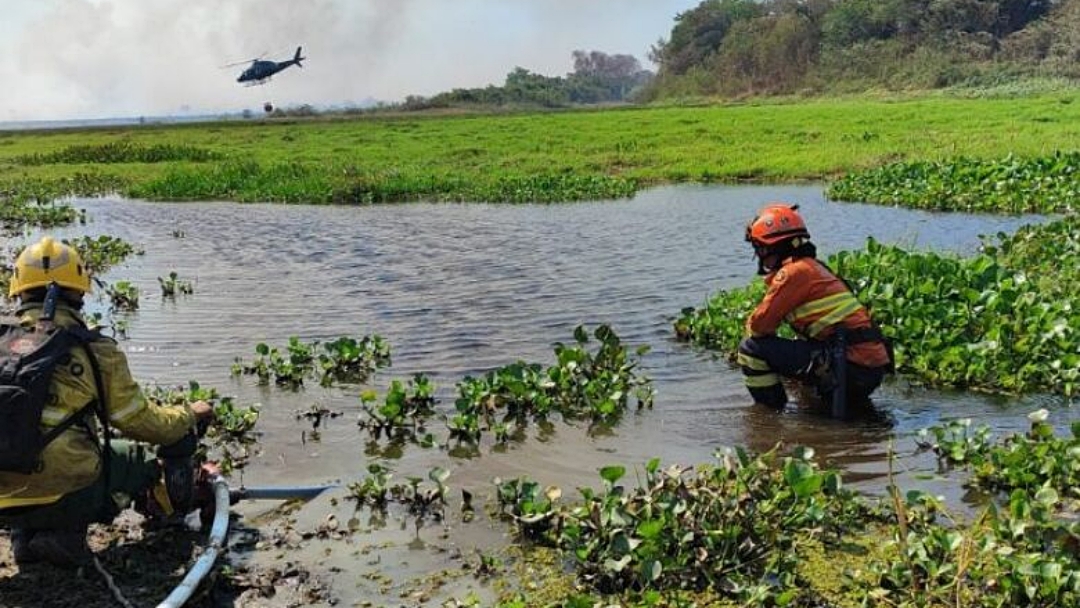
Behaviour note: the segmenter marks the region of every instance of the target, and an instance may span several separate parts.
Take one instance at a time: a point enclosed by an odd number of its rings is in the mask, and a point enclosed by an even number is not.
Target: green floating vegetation
[[[5,208],[11,203],[22,203],[33,202],[43,206],[54,203],[58,199],[71,196],[97,196],[124,191],[129,182],[127,178],[97,171],[77,171],[68,175],[14,179],[8,179],[0,184],[0,200]],[[68,223],[82,217],[80,212],[74,212]],[[30,222],[34,225],[66,225],[61,223],[46,224]],[[56,204],[58,208],[68,207],[63,204]]]
[[[174,298],[178,294],[190,295],[194,293],[194,288],[191,281],[180,279],[177,272],[171,271],[168,276],[168,278],[158,277],[159,285],[162,291],[163,298]]]
[[[1080,387],[1080,302],[1073,287],[1080,276],[1080,222],[1071,216],[1050,224],[1026,227],[1010,238],[999,234],[998,241],[970,259],[932,253],[913,253],[869,239],[865,250],[841,252],[830,257],[826,262],[855,286],[862,301],[871,307],[875,319],[895,345],[897,370],[929,386],[948,386],[1011,393],[1045,391],[1073,397]],[[759,280],[747,288],[719,292],[701,308],[686,308],[674,324],[677,336],[733,355],[742,335],[742,323],[764,290]]]
[[[435,388],[433,382],[423,374],[416,374],[407,385],[398,380],[393,380],[381,404],[375,390],[368,390],[361,393],[362,413],[358,425],[369,432],[374,440],[379,440],[384,434],[388,439],[401,441],[405,440],[416,441],[426,446],[434,445],[434,438],[430,433],[425,434],[425,422],[435,414]]]
[[[316,378],[321,386],[328,387],[337,383],[356,384],[365,382],[378,369],[389,366],[391,362],[390,346],[381,336],[372,335],[359,338],[341,337],[331,342],[302,342],[298,337],[292,336],[284,350],[261,343],[255,346],[256,358],[249,364],[237,357],[232,367],[232,375],[256,375],[262,384],[268,384],[272,380],[278,386],[295,390],[302,387],[306,378]]]
[[[580,501],[564,501],[561,488],[543,485],[526,477],[494,481],[501,511],[524,541],[558,549],[574,567],[574,594],[558,605],[684,606],[689,605],[885,607],[919,608],[1033,606],[1071,606],[1080,601],[1080,524],[1076,520],[1077,432],[1069,439],[1057,439],[1042,412],[1033,414],[1031,431],[995,445],[980,442],[977,451],[987,457],[970,464],[977,471],[991,461],[1006,484],[994,487],[1008,495],[992,501],[968,522],[951,516],[940,499],[917,489],[905,492],[892,485],[885,499],[867,498],[845,488],[838,472],[820,469],[811,450],[799,447],[783,458],[776,449],[757,456],[738,449],[717,452],[717,465],[662,467],[657,459],[647,462],[632,487],[620,485],[628,470],[619,464],[600,468],[601,489],[579,488]],[[545,606],[516,590],[503,599],[503,606]],[[952,454],[954,430],[942,429],[941,454]],[[1071,477],[1056,475],[1071,467]]]
[[[215,415],[213,423],[209,426],[200,443],[200,456],[216,461],[225,474],[244,467],[249,460],[257,438],[254,430],[259,418],[259,405],[243,406],[235,404],[232,397],[220,395],[216,389],[200,386],[199,382],[191,381],[187,387],[166,388],[162,387],[149,387],[143,392],[149,402],[159,406],[183,406],[202,400],[212,404]]]
[[[416,516],[417,527],[428,517],[437,522],[445,519],[446,495],[448,489],[444,482],[449,478],[449,471],[441,467],[435,467],[428,471],[428,478],[433,485],[423,484],[423,478],[413,476],[407,477],[407,484],[390,484],[393,475],[390,469],[378,463],[370,463],[367,468],[369,474],[363,480],[348,484],[348,498],[356,502],[358,507],[367,506],[371,509],[373,515],[380,515],[384,517],[389,503],[394,502],[405,506],[410,515]],[[471,497],[466,491],[465,510],[472,512]]]
[[[133,311],[139,309],[139,300],[140,294],[137,286],[130,282],[121,280],[104,286],[106,296],[109,298],[110,306],[112,311]]]
[[[25,232],[28,228],[37,227],[48,229],[67,226],[77,222],[85,224],[86,220],[85,210],[76,209],[60,199],[70,196],[95,196],[120,191],[126,183],[125,179],[96,173],[77,172],[72,175],[49,179],[29,178],[0,181],[0,235],[15,235]]]
[[[973,521],[965,525],[949,517],[939,499],[920,492],[909,492],[903,501],[894,488],[896,524],[883,555],[867,563],[860,580],[850,579],[847,587],[863,597],[867,606],[963,606],[990,607],[1013,606],[1072,606],[1080,602],[1080,525],[1077,521],[1076,471],[1080,469],[1079,427],[1074,423],[1071,438],[1057,438],[1044,410],[1030,414],[1031,428],[1027,434],[1014,434],[995,444],[984,427],[969,433],[970,422],[958,421],[920,433],[924,440],[933,434],[937,443],[925,442],[946,462],[969,465],[974,475],[967,485],[1008,494],[1001,502],[994,500]]]
[[[572,173],[503,174],[470,176],[431,172],[428,168],[399,168],[376,170],[330,164],[306,164],[297,162],[262,163],[248,160],[223,162],[209,166],[184,166],[169,170],[160,177],[134,187],[128,192],[137,197],[162,200],[205,200],[222,199],[252,202],[363,204],[420,200],[506,202],[550,202],[620,198],[632,196],[637,189],[636,181],[618,177]]]
[[[645,345],[630,353],[610,325],[599,325],[592,334],[600,344],[594,353],[588,348],[590,336],[584,325],[574,329],[574,345],[555,344],[556,363],[548,368],[519,361],[490,372],[479,378],[467,377],[457,384],[459,396],[455,402],[455,413],[446,420],[452,439],[472,444],[479,442],[485,430],[493,431],[497,442],[504,443],[519,429],[524,428],[531,420],[544,421],[550,413],[556,412],[566,419],[584,418],[595,424],[612,424],[619,420],[633,396],[639,409],[652,406],[654,392],[650,379],[635,371],[641,356],[649,351]]]
[[[717,454],[719,464],[697,468],[674,466],[662,470],[658,458],[648,462],[636,489],[630,490],[618,484],[627,471],[622,465],[601,468],[602,490],[579,488],[584,500],[579,505],[560,504],[561,491],[524,478],[496,482],[500,504],[522,535],[537,542],[559,547],[574,560],[579,578],[593,590],[605,594],[662,590],[716,590],[754,605],[788,605],[805,585],[797,575],[799,546],[826,536],[838,539],[840,533],[874,516],[854,493],[843,487],[838,472],[820,470],[812,459],[813,451],[802,447],[789,457],[780,458],[775,450],[755,457],[740,449]]]
[[[1066,499],[1080,500],[1080,421],[1071,424],[1071,435],[1067,437],[1056,436],[1052,425],[1047,422],[1049,414],[1044,408],[1028,415],[1032,427],[1027,434],[1012,433],[995,443],[990,428],[984,425],[972,428],[970,419],[961,419],[920,431],[920,444],[923,448],[932,449],[941,461],[950,466],[966,466],[973,473],[968,485],[988,491],[1005,492],[1021,490],[1033,496],[1058,495]]]
[[[856,201],[937,210],[1018,213],[1063,213],[1078,209],[1076,200],[1080,194],[1080,151],[1059,152],[1047,156],[1017,157],[1010,155],[1000,159],[985,159],[962,157],[938,161],[895,162],[878,168],[849,174],[831,183],[826,195],[833,200]]]
[[[14,161],[22,165],[33,166],[52,164],[104,164],[127,163],[157,163],[178,161],[203,162],[222,159],[224,155],[208,149],[187,145],[163,144],[143,145],[125,141],[118,141],[101,144],[86,144],[72,145],[50,153],[36,153],[15,157]]]
[[[129,257],[133,255],[143,255],[145,251],[118,237],[107,235],[101,235],[94,237],[84,235],[73,239],[64,239],[63,242],[73,247],[80,255],[86,267],[92,275],[102,274],[111,268],[122,263]]]
[[[65,226],[78,221],[85,221],[84,213],[66,204],[55,202],[40,203],[35,200],[22,200],[0,196],[0,234],[16,234],[22,232],[26,227],[38,226],[46,228]]]

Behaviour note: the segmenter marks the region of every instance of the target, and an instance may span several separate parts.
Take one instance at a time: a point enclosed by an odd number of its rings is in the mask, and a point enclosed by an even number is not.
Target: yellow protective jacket
[[[182,438],[195,422],[194,415],[188,407],[159,407],[148,402],[131,374],[125,355],[111,339],[103,338],[88,344],[100,367],[104,394],[103,399],[111,426],[128,438],[159,445],[170,444]],[[63,432],[43,449],[41,470],[28,475],[0,471],[0,509],[13,507],[53,503],[64,495],[87,487],[97,479],[101,466],[100,443],[82,423],[77,423]],[[42,417],[42,431],[47,431],[95,399],[97,392],[91,366],[84,348],[75,347],[69,364],[56,367],[50,386],[50,394],[57,396],[45,407]],[[59,326],[70,327],[85,323],[79,312],[58,303],[54,321]],[[29,325],[36,323],[42,312],[41,305],[32,304],[20,310],[20,324]],[[91,411],[84,418],[96,435],[98,421]]]

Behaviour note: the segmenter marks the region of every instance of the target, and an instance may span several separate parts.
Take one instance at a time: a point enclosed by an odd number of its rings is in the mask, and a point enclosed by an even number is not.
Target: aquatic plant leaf
[[[604,568],[609,572],[619,573],[632,561],[632,555],[624,555],[623,557],[617,560],[611,559],[606,559],[604,562]]]
[[[625,475],[626,469],[623,465],[615,465],[613,466],[607,466],[600,469],[600,476],[610,484],[614,484]]]
[[[428,476],[431,481],[441,484],[449,478],[450,473],[447,469],[440,467],[434,467],[429,471]]]
[[[1048,507],[1052,507],[1058,503],[1060,499],[1058,492],[1053,487],[1043,487],[1036,492],[1034,497],[1036,501]]]
[[[663,570],[663,567],[660,561],[654,559],[646,561],[642,564],[642,573],[646,581],[652,583],[658,580],[662,574]]]

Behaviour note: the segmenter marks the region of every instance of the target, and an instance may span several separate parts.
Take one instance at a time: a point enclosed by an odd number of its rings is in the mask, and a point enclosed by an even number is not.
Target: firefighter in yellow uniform
[[[738,358],[749,392],[757,403],[779,409],[786,407],[787,397],[781,377],[797,378],[832,393],[828,378],[836,365],[844,363],[846,400],[855,408],[867,404],[869,396],[882,382],[884,374],[891,369],[891,355],[884,338],[865,307],[858,301],[846,283],[818,260],[805,223],[795,205],[769,204],[747,226],[746,240],[752,244],[767,288],[766,295],[746,321],[747,338],[740,343]],[[843,332],[844,361],[834,361],[830,356],[830,346]],[[801,339],[793,340],[776,337],[776,331],[784,321],[792,327]]]
[[[163,477],[158,457],[137,441],[160,445],[175,444],[189,435],[198,419],[211,419],[214,409],[201,400],[188,407],[159,407],[147,401],[132,376],[125,356],[114,341],[102,337],[86,344],[99,370],[101,384],[98,388],[89,354],[82,348],[73,348],[69,359],[55,369],[49,390],[51,396],[42,413],[40,426],[44,433],[60,424],[69,425],[44,447],[36,470],[28,474],[0,470],[0,525],[10,528],[14,557],[19,566],[38,561],[69,567],[83,565],[92,558],[85,536],[90,522],[109,523],[133,498],[146,495]],[[53,321],[57,326],[86,328],[81,312],[83,295],[90,290],[91,280],[76,250],[49,237],[29,246],[17,257],[9,293],[20,300],[19,324],[34,325],[41,316],[48,286],[54,282],[61,290]],[[132,441],[111,441],[107,447],[99,440],[101,425],[92,411],[96,399],[106,423]]]

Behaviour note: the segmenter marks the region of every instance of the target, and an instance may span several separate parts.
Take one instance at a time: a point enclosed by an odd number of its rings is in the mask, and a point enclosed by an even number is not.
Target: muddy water
[[[763,202],[780,199],[801,204],[822,254],[861,246],[867,236],[906,246],[970,253],[978,246],[978,235],[1010,231],[1035,219],[942,214],[826,202],[819,187],[679,187],[648,190],[631,201],[548,206],[417,204],[361,208],[85,200],[92,222],[72,233],[114,234],[142,246],[146,252],[104,278],[133,280],[142,290],[141,310],[130,317],[130,338],[122,342],[138,379],[170,386],[194,379],[237,397],[240,403],[261,402],[262,453],[244,473],[247,485],[306,484],[360,479],[372,459],[390,460],[397,481],[441,465],[451,471],[449,486],[485,496],[493,478],[523,475],[568,489],[598,482],[597,468],[610,463],[640,464],[657,455],[665,462],[706,463],[718,447],[740,444],[763,450],[779,441],[809,445],[868,492],[881,491],[891,445],[897,454],[895,468],[905,482],[960,497],[956,481],[947,477],[924,478],[935,470],[932,458],[914,454],[913,433],[944,418],[969,417],[1003,430],[1021,427],[1026,412],[1044,406],[1061,410],[1060,420],[1076,416],[1056,398],[1007,399],[919,390],[896,383],[884,386],[875,400],[885,419],[848,425],[799,413],[778,414],[751,407],[738,371],[711,354],[674,340],[670,324],[682,307],[699,305],[715,290],[743,285],[752,278],[755,267],[743,238],[744,223]],[[393,367],[377,374],[372,384],[382,392],[391,380],[423,371],[436,381],[443,410],[452,410],[455,381],[520,359],[550,364],[552,342],[570,340],[574,326],[609,322],[629,345],[651,344],[643,370],[656,381],[656,408],[630,416],[610,434],[592,438],[584,428],[557,423],[546,432],[533,428],[523,442],[458,459],[441,449],[411,448],[380,456],[356,427],[359,388],[286,392],[230,377],[234,357],[251,359],[256,342],[284,345],[290,335],[309,340],[378,333],[393,345]],[[336,586],[344,599],[378,597],[377,584],[356,582],[363,568],[394,568],[396,581],[448,566],[448,553],[416,549],[485,546],[499,542],[500,529],[478,523],[446,530],[381,532],[357,541],[386,540],[385,560],[357,560],[354,549],[325,557],[321,546],[306,548],[308,557],[338,568]],[[156,279],[171,271],[195,281],[195,295],[162,302]],[[314,404],[344,413],[311,438],[311,426],[294,415]],[[325,497],[304,508],[300,519],[315,523],[332,507]]]

